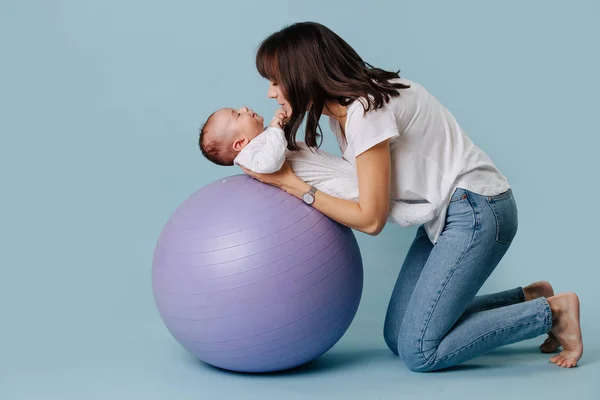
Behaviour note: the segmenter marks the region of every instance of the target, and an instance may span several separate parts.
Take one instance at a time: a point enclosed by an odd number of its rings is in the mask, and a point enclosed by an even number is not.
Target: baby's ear
[[[233,149],[237,152],[239,152],[244,148],[246,147],[249,142],[249,141],[247,138],[243,137],[239,137],[235,139],[234,140],[233,145]]]

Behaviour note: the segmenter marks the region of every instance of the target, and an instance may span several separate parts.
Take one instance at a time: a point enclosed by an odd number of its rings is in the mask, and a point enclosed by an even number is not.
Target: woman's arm
[[[356,164],[359,187],[359,203],[330,196],[322,192],[316,192],[315,201],[312,206],[330,218],[349,227],[374,236],[380,233],[387,221],[389,206],[391,171],[391,160],[388,139],[365,151],[356,158]],[[310,186],[295,175],[286,162],[279,172],[272,174],[256,174],[245,169],[244,171],[262,182],[279,187],[298,198],[308,191]]]

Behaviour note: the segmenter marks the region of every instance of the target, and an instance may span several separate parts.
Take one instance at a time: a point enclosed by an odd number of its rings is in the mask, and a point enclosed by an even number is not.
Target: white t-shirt
[[[510,186],[507,180],[496,167],[488,156],[471,141],[448,110],[420,84],[403,78],[394,80],[411,86],[400,90],[400,95],[391,99],[383,108],[365,113],[360,99],[348,106],[344,136],[336,119],[330,118],[330,126],[337,139],[343,158],[356,165],[356,157],[373,146],[389,138],[392,168],[391,197],[403,200],[426,200],[435,207],[436,216],[424,225],[431,243],[436,243],[444,227],[449,200],[456,188],[460,187],[485,196],[492,196],[508,190]]]

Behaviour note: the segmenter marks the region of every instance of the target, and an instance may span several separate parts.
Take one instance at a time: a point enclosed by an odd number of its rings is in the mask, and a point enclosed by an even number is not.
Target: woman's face
[[[270,81],[269,86],[268,93],[268,97],[276,100],[280,106],[281,106],[288,116],[290,116],[292,112],[292,109],[284,95],[282,90],[280,86],[276,82]]]

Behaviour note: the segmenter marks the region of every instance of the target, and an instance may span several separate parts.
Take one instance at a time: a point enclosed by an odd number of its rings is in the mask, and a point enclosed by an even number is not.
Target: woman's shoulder
[[[423,86],[417,82],[403,77],[399,77],[391,80],[388,82],[403,84],[407,88],[398,89],[398,96],[391,97],[381,108],[384,109],[392,109],[396,107],[400,104],[412,101],[417,97],[427,92]],[[369,98],[365,97],[360,97],[353,100],[348,107],[348,114],[353,113],[364,114],[364,111],[372,97],[370,95]]]

